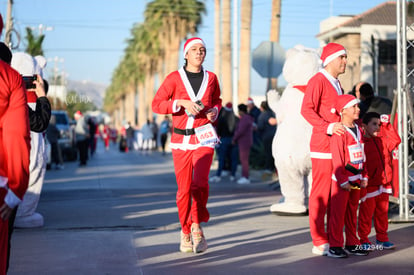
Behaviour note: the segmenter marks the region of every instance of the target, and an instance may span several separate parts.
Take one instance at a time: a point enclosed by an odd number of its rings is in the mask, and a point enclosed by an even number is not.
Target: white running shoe
[[[326,256],[328,253],[329,249],[329,245],[330,244],[326,243],[318,246],[313,246],[312,251],[313,254],[317,255]]]
[[[237,182],[237,183],[242,185],[245,184],[250,184],[250,180],[244,177],[241,177]]]
[[[217,176],[214,176],[210,178],[209,181],[211,183],[216,183],[221,181],[221,177]]]

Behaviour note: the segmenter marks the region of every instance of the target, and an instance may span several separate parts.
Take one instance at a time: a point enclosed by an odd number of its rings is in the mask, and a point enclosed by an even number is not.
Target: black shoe
[[[341,258],[347,258],[348,256],[348,255],[344,250],[342,247],[330,247],[327,254],[328,257]]]
[[[350,254],[360,256],[366,256],[370,253],[366,250],[363,250],[361,245],[353,245],[349,246],[345,246],[345,250]]]

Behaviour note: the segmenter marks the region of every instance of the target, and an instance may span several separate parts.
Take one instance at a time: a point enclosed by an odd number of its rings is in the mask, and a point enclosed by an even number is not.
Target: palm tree
[[[42,44],[44,40],[45,36],[44,34],[37,36],[34,35],[32,29],[31,29],[27,27],[26,29],[26,33],[27,47],[25,51],[27,53],[32,56],[36,56],[39,55],[43,56],[43,53]]]
[[[125,51],[125,55],[113,76],[111,85],[107,90],[105,102],[105,107],[121,115],[123,120],[127,116],[126,111],[131,110],[131,108],[127,106],[136,104],[134,98],[128,97],[127,94],[132,93],[138,98],[138,119],[141,125],[146,119],[151,117],[152,113],[150,106],[155,90],[155,77],[164,78],[166,73],[177,69],[180,44],[183,39],[189,34],[194,34],[201,23],[201,14],[205,12],[205,7],[203,1],[189,0],[155,0],[147,5],[145,12],[145,21],[143,24],[134,26],[132,30],[132,38],[128,41],[128,45]],[[137,113],[135,109],[133,113]]]
[[[251,58],[251,32],[252,10],[252,0],[241,0],[241,13],[240,48],[240,56],[239,58],[240,62],[239,67],[238,90],[238,94],[239,102],[246,100],[250,95],[250,86]]]
[[[142,74],[142,79],[136,83],[136,94],[138,97],[138,124],[140,125],[144,124],[147,119],[152,117],[152,112],[150,107],[154,92],[155,72],[159,69],[156,67],[160,64],[157,61],[162,52],[159,42],[157,33],[152,31],[153,27],[147,23],[137,26],[133,33],[134,47],[135,70],[139,69]],[[135,99],[130,103],[135,105]]]
[[[221,51],[220,47],[221,39],[221,19],[221,0],[215,0],[215,5],[214,9],[215,15],[214,23],[215,27],[215,33],[214,31],[215,37],[215,44],[214,63],[214,71],[218,77],[219,81],[221,78]]]
[[[271,22],[270,37],[270,41],[277,43],[279,43],[280,29],[280,25],[281,5],[281,0],[272,0],[272,13]],[[269,78],[267,88],[268,90],[272,89],[276,89],[277,85],[277,78]]]
[[[232,80],[232,58],[231,53],[232,55],[231,46],[231,0],[227,0],[222,2],[222,37],[221,54],[222,60],[221,64],[222,82],[222,98],[223,102],[227,102],[232,101],[232,93],[233,89]]]
[[[158,33],[160,44],[164,45],[165,63],[165,67],[164,76],[172,71],[176,70],[178,66],[178,59],[180,52],[180,43],[189,33],[193,34],[197,32],[197,28],[201,23],[201,14],[206,12],[204,2],[193,0],[155,0],[147,5],[145,12],[145,22],[151,23],[152,26],[156,26],[159,28],[151,30]]]

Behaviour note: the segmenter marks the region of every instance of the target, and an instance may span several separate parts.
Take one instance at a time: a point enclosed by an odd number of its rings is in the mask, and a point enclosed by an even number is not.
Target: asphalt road
[[[226,179],[210,185],[210,197],[208,205],[212,219],[203,227],[210,248],[203,254],[179,253],[179,227],[175,198],[176,187],[171,154],[164,156],[158,152],[144,154],[140,152],[120,153],[115,146],[106,152],[100,144],[96,154],[85,167],[78,167],[76,162],[66,163],[64,170],[48,170],[37,211],[45,217],[45,227],[30,229],[16,229],[12,241],[12,253],[10,275],[31,274],[85,275],[98,274],[154,274],[158,275],[169,274],[330,274],[414,274],[414,225],[410,223],[394,223],[389,226],[390,239],[398,246],[395,250],[373,252],[366,256],[351,256],[345,260],[313,255],[307,217],[281,217],[269,213],[269,206],[282,198],[272,179],[263,180],[259,171],[252,171],[252,185],[239,185]],[[375,240],[375,235],[371,234],[371,240]],[[213,163],[212,174],[215,167]]]

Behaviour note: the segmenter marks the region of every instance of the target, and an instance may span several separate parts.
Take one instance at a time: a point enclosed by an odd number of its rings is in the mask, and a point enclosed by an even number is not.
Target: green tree
[[[44,40],[45,36],[44,34],[37,36],[33,33],[32,29],[28,28],[26,28],[26,33],[27,47],[25,51],[29,54],[33,56],[41,55],[41,56],[45,55],[43,53],[42,44]]]
[[[138,114],[139,120],[145,119],[152,114],[150,105],[155,89],[155,77],[158,76],[160,83],[167,73],[177,69],[180,44],[188,35],[196,33],[198,27],[201,23],[201,14],[205,12],[205,7],[203,1],[191,0],[154,0],[147,5],[145,12],[145,19],[144,23],[134,25],[131,32],[132,38],[127,41],[128,44],[123,58],[113,74],[111,85],[107,88],[104,101],[104,106],[105,110],[111,113],[117,112],[121,119],[126,119],[127,112],[131,110],[131,104],[136,104],[131,99],[131,92],[138,96],[139,107]]]
[[[202,14],[206,12],[204,2],[195,0],[155,0],[148,4],[145,13],[145,22],[153,26],[157,26],[157,29],[152,29],[158,34],[160,45],[164,45],[164,55],[165,69],[164,74],[167,74],[177,69],[179,53],[180,42],[187,37],[188,34],[196,34],[198,27],[202,22]]]

